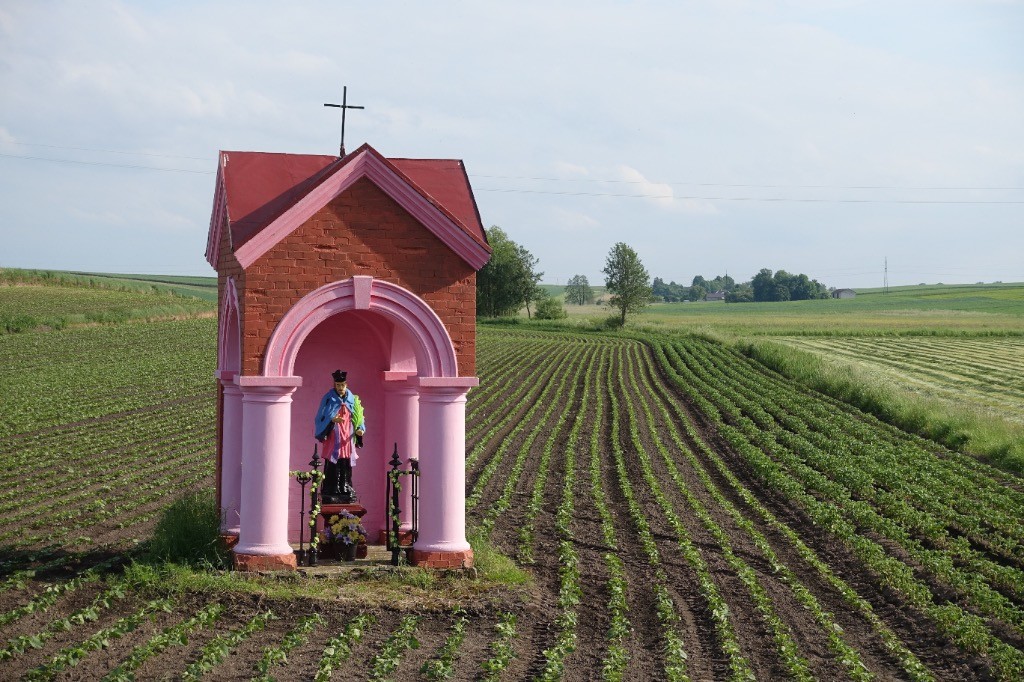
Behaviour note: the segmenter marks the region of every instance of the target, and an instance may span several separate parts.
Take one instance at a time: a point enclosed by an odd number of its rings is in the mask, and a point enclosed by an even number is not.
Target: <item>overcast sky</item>
[[[342,85],[349,87],[349,103],[367,107],[347,116],[347,148],[368,142],[388,157],[462,158],[471,176],[484,225],[499,225],[540,259],[545,283],[563,283],[576,273],[602,285],[605,255],[617,240],[634,247],[652,275],[688,284],[696,274],[748,279],[763,267],[803,273],[833,287],[881,286],[887,257],[890,284],[1024,280],[1024,2],[739,2],[254,2],[61,2],[2,0],[0,12],[0,266],[148,273],[213,275],[204,258],[218,149],[337,154],[339,114],[322,103],[340,101]]]

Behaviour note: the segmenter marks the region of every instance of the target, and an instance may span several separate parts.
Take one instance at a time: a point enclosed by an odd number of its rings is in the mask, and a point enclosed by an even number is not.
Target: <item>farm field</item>
[[[147,320],[188,317],[215,316],[216,289],[211,290],[207,287],[171,284],[156,281],[146,282],[97,276],[83,276],[70,273],[1,269],[0,274],[0,334],[26,331],[41,327],[61,329],[75,325],[115,323],[135,319]]]
[[[368,576],[341,578],[313,596],[291,581],[243,578],[184,589],[157,569],[125,568],[124,556],[149,535],[160,511],[185,491],[213,486],[213,370],[216,322],[202,318],[0,336],[5,401],[0,414],[0,678],[54,679],[248,678],[303,679],[857,679],[1015,680],[1024,676],[1024,498],[1019,479],[900,430],[771,372],[726,345],[698,337],[645,333],[629,336],[480,327],[478,341],[479,388],[471,392],[467,408],[467,509],[472,530],[531,572],[531,586],[475,596],[470,578],[400,585],[406,598],[382,605]]]
[[[912,392],[949,403],[952,407],[973,405],[1001,418],[1024,424],[1024,337],[983,337],[783,337],[775,340],[791,346],[816,353],[833,361],[851,363],[886,381],[897,383]]]
[[[177,296],[198,298],[214,304],[217,300],[217,278],[210,276],[194,276],[92,273],[54,270],[42,270],[11,268],[1,268],[0,273],[0,282],[11,284],[45,284],[55,286],[114,289],[127,292],[164,293],[172,293]]]
[[[717,334],[742,337],[757,336],[803,336],[986,335],[1024,335],[1024,283],[1003,284],[943,285],[895,287],[887,294],[877,290],[863,290],[853,299],[835,299],[770,303],[736,303],[710,302],[654,304],[634,318],[638,324],[661,330],[711,331]],[[613,312],[606,306],[587,306],[565,305],[570,320],[603,319]]]

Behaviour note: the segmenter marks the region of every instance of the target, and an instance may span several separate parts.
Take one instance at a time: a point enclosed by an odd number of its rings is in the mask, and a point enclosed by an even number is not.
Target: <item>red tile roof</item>
[[[475,241],[488,249],[483,227],[465,168],[460,160],[422,159],[386,159],[367,144],[343,158],[335,156],[226,151],[221,151],[221,162],[232,243],[235,249],[246,243],[302,198],[364,151],[368,151],[382,160],[416,191],[440,210]]]

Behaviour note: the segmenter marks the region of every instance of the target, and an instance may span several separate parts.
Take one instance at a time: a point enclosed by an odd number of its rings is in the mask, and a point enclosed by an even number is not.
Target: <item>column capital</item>
[[[224,385],[233,384],[238,372],[233,370],[216,370],[214,373],[214,378],[220,381]]]
[[[274,388],[289,388],[293,390],[301,386],[303,381],[301,376],[259,376],[239,376],[235,377],[234,382],[238,385],[244,388],[257,388],[261,387]]]
[[[244,401],[275,401],[285,399],[290,400],[293,392],[302,385],[302,377],[293,376],[287,377],[237,376],[234,383],[241,389]]]
[[[410,384],[418,388],[421,397],[434,396],[454,396],[465,395],[472,388],[479,385],[479,378],[475,377],[414,377],[409,380]]]

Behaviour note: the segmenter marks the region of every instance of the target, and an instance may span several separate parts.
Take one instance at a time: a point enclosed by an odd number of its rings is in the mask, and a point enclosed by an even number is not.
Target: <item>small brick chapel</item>
[[[219,297],[217,482],[223,534],[232,542],[236,568],[247,570],[285,569],[297,566],[291,543],[299,541],[302,491],[288,472],[308,469],[314,446],[313,421],[321,397],[333,387],[331,372],[336,369],[348,371],[348,384],[363,402],[367,427],[351,479],[367,512],[363,518],[371,543],[385,526],[387,467],[395,443],[402,458],[420,460],[418,536],[410,556],[414,564],[442,567],[472,566],[472,552],[465,535],[465,403],[468,390],[479,383],[475,375],[475,315],[476,273],[491,255],[464,163],[454,160],[386,158],[367,144],[344,157],[227,151],[220,153],[206,258],[217,271]]]

